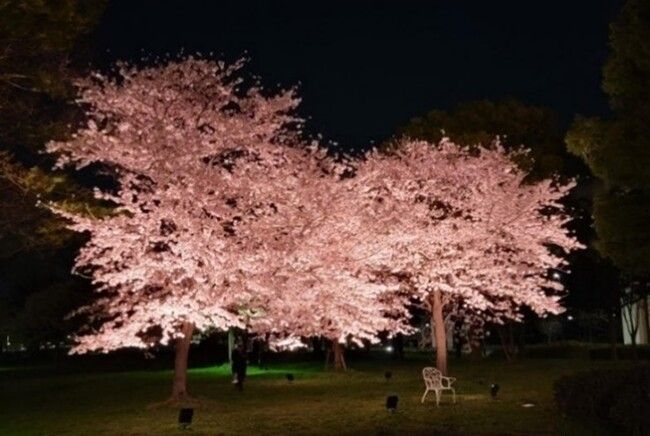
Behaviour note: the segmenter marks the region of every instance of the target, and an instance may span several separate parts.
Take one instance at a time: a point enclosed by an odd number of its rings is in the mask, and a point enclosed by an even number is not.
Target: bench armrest
[[[457,380],[456,379],[455,377],[449,377],[443,376],[442,378],[442,382],[443,386],[446,384],[445,388],[446,387],[450,387],[452,383],[453,383]]]

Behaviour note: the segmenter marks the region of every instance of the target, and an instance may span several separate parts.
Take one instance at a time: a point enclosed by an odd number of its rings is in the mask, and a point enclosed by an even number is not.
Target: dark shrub
[[[640,366],[628,369],[606,370],[598,370],[585,372],[563,377],[555,383],[555,399],[558,406],[563,413],[571,417],[592,420],[597,420],[623,434],[650,434],[650,366]]]
[[[576,342],[558,342],[550,344],[540,344],[527,346],[523,354],[526,358],[587,358],[589,355],[589,345],[587,344]]]
[[[599,347],[595,347],[588,352],[591,359],[612,359],[612,349],[608,346],[601,346]],[[617,348],[618,359],[632,360],[634,357],[634,350],[631,345],[619,346]],[[645,360],[650,360],[650,346],[646,345],[637,345],[636,353],[638,359]]]
[[[572,359],[577,358],[589,358],[597,360],[603,360],[612,359],[612,350],[609,344],[593,344],[570,341],[564,342],[556,342],[549,344],[535,344],[527,345],[524,350],[517,355],[518,357],[533,358]],[[621,345],[619,344],[617,348],[618,359],[630,360],[634,360],[634,351],[631,345]],[[650,346],[646,345],[637,345],[636,350],[636,355],[639,360],[650,360]],[[495,349],[490,356],[494,358],[503,358],[505,357],[501,349]]]

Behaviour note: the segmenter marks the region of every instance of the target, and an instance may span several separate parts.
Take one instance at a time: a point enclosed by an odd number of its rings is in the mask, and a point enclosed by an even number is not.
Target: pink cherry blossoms
[[[98,197],[116,204],[115,214],[100,218],[58,212],[70,219],[72,229],[90,234],[76,261],[76,272],[90,276],[100,296],[81,311],[91,316],[87,329],[78,335],[76,351],[111,350],[122,347],[143,347],[189,336],[193,330],[224,329],[237,325],[286,345],[311,336],[323,336],[337,343],[377,341],[379,332],[408,332],[409,304],[417,299],[439,315],[461,312],[491,323],[520,318],[522,306],[541,314],[561,312],[561,286],[547,271],[567,267],[562,254],[581,247],[567,229],[561,199],[572,186],[550,180],[530,184],[498,143],[488,147],[463,148],[447,141],[437,144],[403,140],[393,153],[370,152],[355,162],[335,159],[318,146],[301,140],[301,120],[293,114],[299,101],[291,90],[269,95],[257,85],[246,88],[238,77],[241,66],[190,58],[160,66],[138,69],[122,66],[116,78],[96,75],[80,82],[80,103],[87,107],[88,123],[70,141],[49,143],[48,151],[59,156],[58,165],[100,165],[114,174],[117,188],[96,191]]]
[[[549,276],[548,270],[567,267],[563,254],[581,246],[564,226],[568,220],[559,201],[571,187],[548,180],[537,183],[524,183],[525,173],[516,167],[498,143],[489,148],[463,148],[444,140],[435,147],[425,142],[404,140],[393,154],[370,153],[358,166],[356,179],[360,189],[365,189],[382,205],[386,227],[377,242],[383,247],[392,246],[390,265],[376,264],[408,278],[408,285],[415,295],[431,311],[434,340],[435,344],[446,344],[445,316],[462,314],[462,322],[475,325],[521,318],[521,307],[527,307],[539,314],[562,312],[560,302],[562,285]],[[437,346],[437,367],[446,373],[446,346]]]
[[[68,142],[49,144],[48,151],[60,153],[59,165],[73,163],[80,167],[95,163],[109,167],[117,177],[119,187],[116,192],[97,192],[98,196],[118,205],[114,215],[100,219],[84,216],[69,216],[74,230],[90,232],[91,237],[77,259],[77,271],[87,271],[103,296],[84,310],[91,314],[91,321],[103,321],[98,329],[80,336],[76,351],[109,350],[126,346],[145,347],[159,341],[164,344],[181,334],[180,325],[188,323],[201,330],[211,327],[222,329],[241,325],[235,309],[246,305],[251,298],[246,287],[238,287],[233,265],[237,263],[238,249],[230,240],[239,222],[262,211],[267,205],[257,202],[251,182],[286,160],[292,149],[274,144],[286,141],[284,126],[297,120],[289,114],[297,103],[291,90],[266,99],[256,87],[241,95],[236,92],[238,65],[230,66],[199,60],[189,60],[141,70],[121,68],[119,81],[97,75],[80,83],[81,91],[80,103],[88,106],[89,123]],[[241,176],[233,175],[235,166]]]
[[[370,153],[357,170],[358,185],[367,187],[379,201],[390,204],[390,229],[384,229],[390,239],[381,243],[394,245],[391,269],[410,274],[412,286],[423,301],[431,290],[440,290],[446,297],[461,300],[463,306],[470,307],[494,320],[519,318],[519,307],[527,306],[539,314],[561,312],[559,300],[563,286],[546,273],[551,269],[564,269],[567,263],[561,254],[581,247],[565,226],[569,218],[562,213],[563,207],[559,201],[573,187],[548,180],[537,183],[524,183],[525,173],[516,167],[498,144],[490,148],[462,148],[445,140],[435,147],[425,142],[405,141],[393,155]]]

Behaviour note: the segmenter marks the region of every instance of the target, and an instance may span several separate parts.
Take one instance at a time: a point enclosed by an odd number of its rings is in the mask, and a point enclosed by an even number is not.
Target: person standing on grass
[[[238,344],[236,348],[233,351],[231,356],[232,366],[231,366],[234,379],[233,378],[233,382],[236,386],[239,391],[243,390],[243,385],[246,374],[247,364],[246,354],[241,344]]]

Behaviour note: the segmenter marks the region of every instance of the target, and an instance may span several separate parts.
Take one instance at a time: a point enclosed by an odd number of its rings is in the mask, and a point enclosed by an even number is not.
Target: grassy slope
[[[353,369],[347,373],[322,372],[321,367],[312,365],[274,366],[268,371],[252,370],[243,393],[233,391],[227,367],[200,368],[190,371],[190,390],[194,396],[209,399],[196,412],[191,435],[210,434],[238,435],[261,434],[409,434],[569,434],[573,436],[597,434],[595,428],[585,428],[559,417],[552,403],[552,382],[562,374],[595,367],[606,367],[612,363],[583,360],[545,360],[539,359],[509,363],[493,360],[452,362],[452,375],[457,376],[458,404],[451,405],[448,398],[438,409],[432,401],[422,406],[419,402],[423,387],[419,371],[425,362],[412,361],[401,364],[389,362],[353,362]],[[0,435],[62,435],[66,434],[107,435],[188,434],[177,429],[177,410],[169,408],[147,409],[146,405],[167,398],[171,381],[171,371],[69,374],[51,374],[33,369],[17,370],[5,369],[0,372]],[[392,415],[384,409],[385,395],[395,392],[400,396],[399,410]],[[490,399],[488,392],[490,382],[500,383],[501,390],[498,401]],[[283,377],[288,370],[294,372],[297,380],[291,385]],[[387,369],[393,370],[393,379],[387,383],[382,376]],[[538,406],[528,409],[520,407],[524,401],[535,401]]]

